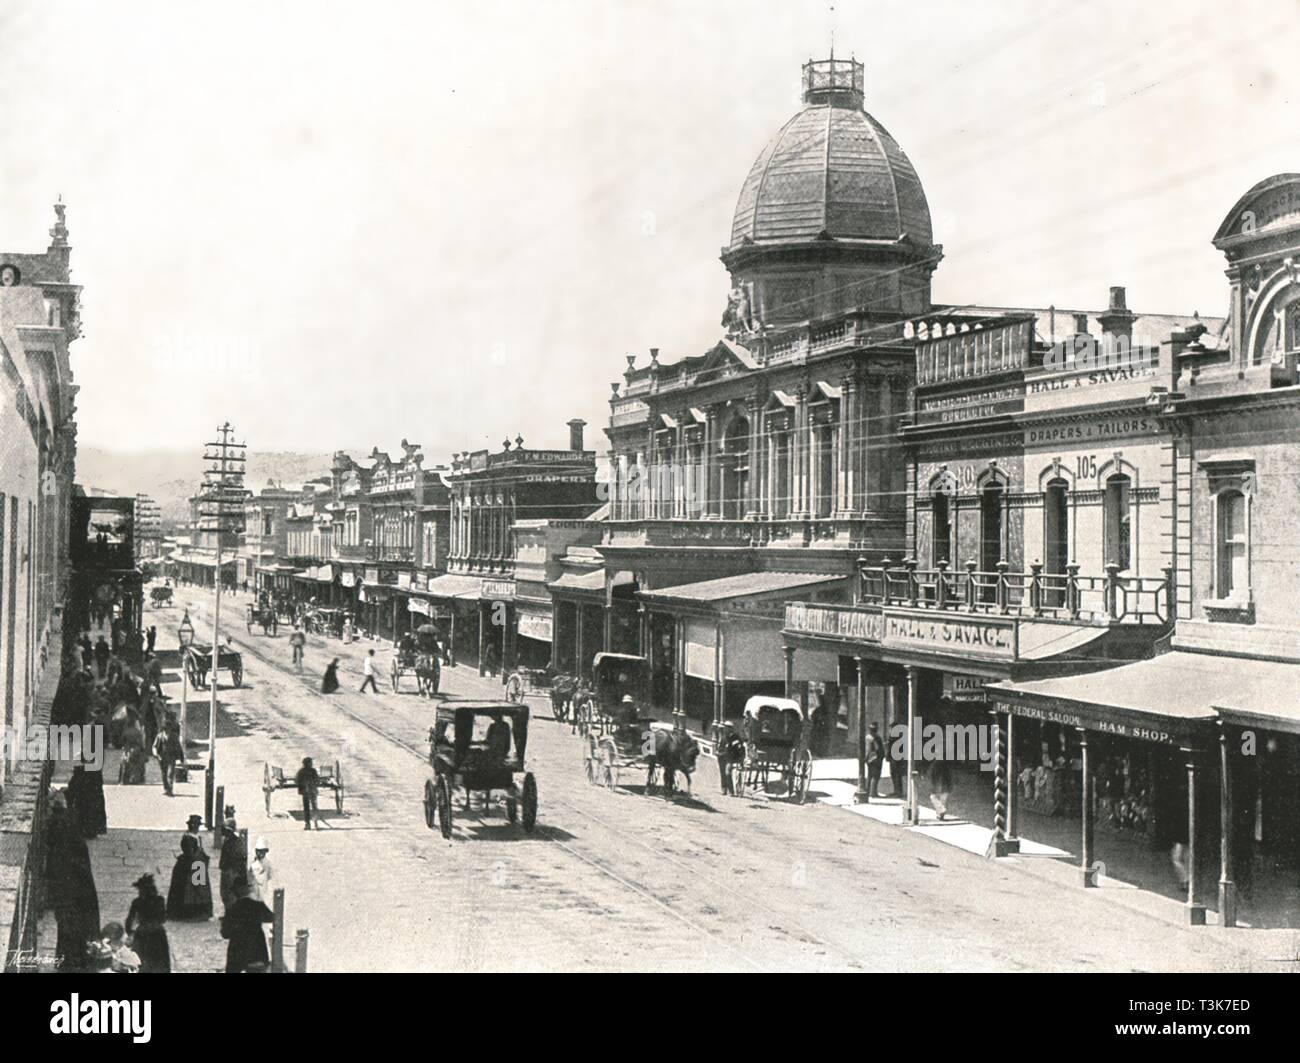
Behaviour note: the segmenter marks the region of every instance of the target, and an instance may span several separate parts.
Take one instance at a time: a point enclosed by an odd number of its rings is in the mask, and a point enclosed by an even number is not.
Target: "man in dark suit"
[[[879,797],[878,790],[885,754],[884,744],[878,732],[878,725],[873,722],[868,725],[868,732],[866,738],[866,796],[867,800]]]

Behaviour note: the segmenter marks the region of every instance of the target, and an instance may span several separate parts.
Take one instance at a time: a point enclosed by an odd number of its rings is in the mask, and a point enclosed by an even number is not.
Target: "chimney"
[[[1074,321],[1074,331],[1076,335],[1088,335],[1088,315],[1085,313],[1077,313],[1073,315]]]
[[[1109,306],[1106,312],[1098,316],[1103,330],[1103,338],[1107,347],[1113,349],[1122,346],[1127,349],[1132,344],[1132,326],[1135,316],[1126,306],[1126,292],[1123,286],[1111,286]]]
[[[569,450],[576,452],[580,452],[584,450],[584,434],[583,430],[586,424],[585,420],[578,418],[574,418],[567,422],[569,429]]]

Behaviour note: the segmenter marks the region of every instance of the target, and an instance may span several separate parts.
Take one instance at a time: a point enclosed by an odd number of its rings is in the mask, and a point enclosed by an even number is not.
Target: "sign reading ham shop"
[[[1016,632],[1014,620],[1006,621],[979,618],[931,617],[912,614],[895,614],[887,611],[884,615],[884,645],[952,654],[969,654],[1014,660],[1016,654]]]

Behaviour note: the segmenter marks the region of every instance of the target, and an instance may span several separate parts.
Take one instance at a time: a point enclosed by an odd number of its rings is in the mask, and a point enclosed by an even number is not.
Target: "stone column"
[[[834,505],[834,511],[837,517],[847,517],[853,509],[852,494],[852,463],[853,449],[852,445],[856,412],[856,388],[852,375],[846,375],[841,381],[841,398],[839,407],[836,498]]]
[[[763,481],[762,440],[759,429],[759,419],[760,403],[756,397],[751,397],[746,403],[749,434],[749,471],[746,481],[746,497],[744,511],[746,518],[757,518],[762,510]]]

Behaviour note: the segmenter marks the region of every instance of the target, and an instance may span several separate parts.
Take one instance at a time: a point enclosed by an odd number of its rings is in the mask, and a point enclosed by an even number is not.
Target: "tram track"
[[[712,940],[742,961],[745,968],[761,973],[769,969],[716,930],[702,924],[640,883],[619,872],[599,857],[583,852],[543,823],[537,823],[536,833],[548,842],[608,880],[650,904],[697,936]],[[425,764],[428,760],[427,752],[336,700],[330,699],[325,702],[335,711]],[[231,639],[240,650],[277,672],[283,680],[301,680],[254,643],[246,642],[231,633]],[[548,797],[548,803],[568,810],[602,826],[607,830],[625,840],[635,838],[630,833],[611,826],[561,798]],[[454,825],[453,830],[463,840],[470,836],[461,828]]]

